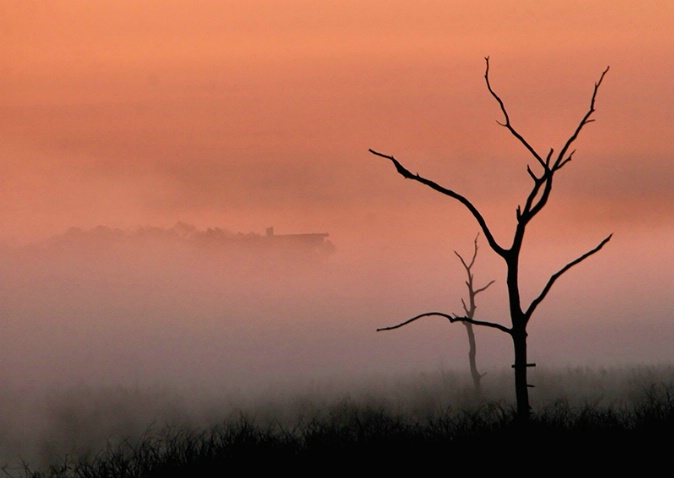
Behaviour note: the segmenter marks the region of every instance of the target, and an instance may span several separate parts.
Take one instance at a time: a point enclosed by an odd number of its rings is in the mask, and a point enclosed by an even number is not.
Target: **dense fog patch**
[[[16,247],[0,246],[3,332],[0,336],[0,411],[0,457],[4,463],[22,458],[44,465],[67,453],[93,453],[108,441],[142,434],[149,427],[171,423],[207,426],[245,408],[263,420],[291,422],[302,414],[321,413],[327,405],[345,397],[374,401],[390,409],[415,414],[474,405],[469,382],[465,329],[438,318],[398,331],[378,333],[374,330],[429,309],[459,312],[463,275],[452,257],[441,258],[412,249],[401,253],[343,247],[321,232],[293,235],[271,230],[260,233],[235,233],[222,228],[199,229],[180,223],[169,229],[150,227],[127,230],[102,227],[86,230],[74,228],[40,243]],[[561,380],[545,368],[574,363],[568,350],[582,347],[582,354],[607,351],[606,339],[626,336],[622,328],[609,331],[598,321],[580,330],[564,319],[563,309],[575,305],[561,302],[532,329],[531,350],[540,367],[532,372],[532,402],[542,404],[561,396],[605,400],[619,389],[623,399],[625,387],[612,385],[592,371]],[[512,400],[510,343],[498,332],[477,329],[479,367],[488,374],[484,380],[487,400]],[[497,280],[494,291],[478,304],[480,316],[497,322],[504,317],[498,270],[479,269],[480,278]],[[604,363],[614,358],[606,353]]]

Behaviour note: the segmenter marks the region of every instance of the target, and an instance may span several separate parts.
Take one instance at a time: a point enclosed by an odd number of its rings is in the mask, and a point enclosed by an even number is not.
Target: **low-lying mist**
[[[242,419],[261,428],[280,427],[289,430],[313,420],[330,421],[342,410],[380,410],[387,414],[404,417],[412,423],[429,423],[434,420],[478,414],[508,413],[514,410],[511,375],[507,369],[489,375],[481,396],[477,397],[466,374],[446,371],[385,377],[371,377],[367,380],[339,381],[326,380],[293,387],[270,387],[265,391],[246,394],[234,392],[227,387],[211,394],[195,394],[160,388],[88,387],[83,385],[41,394],[29,394],[16,390],[2,390],[0,400],[14,406],[2,408],[0,422],[3,432],[0,438],[0,467],[12,476],[27,469],[38,470],[70,460],[90,459],[102,452],[163,436],[170,430],[207,430],[224,425],[230,426]],[[538,387],[533,404],[535,412],[546,414],[587,413],[601,415],[604,409],[618,418],[654,400],[653,406],[669,406],[674,385],[674,366],[661,366],[549,369],[538,374]]]
[[[397,332],[375,333],[377,327],[392,325],[425,310],[459,311],[464,278],[458,266],[453,277],[446,270],[450,260],[430,262],[426,253],[386,262],[387,255],[373,249],[345,253],[333,237],[320,234],[236,233],[217,228],[201,230],[179,222],[175,227],[122,230],[100,227],[89,230],[72,229],[34,245],[0,247],[2,318],[0,341],[0,430],[0,464],[25,460],[40,467],[71,453],[93,453],[109,442],[135,436],[170,423],[206,426],[244,409],[261,419],[291,421],[340,399],[377,400],[392,409],[417,414],[474,405],[467,367],[467,346],[464,327],[438,319]],[[580,369],[569,375],[566,363],[547,359],[531,372],[533,405],[564,396],[579,400],[624,400],[644,381],[674,381],[669,365],[599,371]],[[487,399],[512,401],[511,345],[501,332],[478,330],[478,367],[487,374],[483,382]],[[546,358],[544,345],[579,339],[568,323],[532,333],[532,356]],[[502,293],[496,285],[491,296],[485,295],[477,313],[490,320],[503,322]],[[480,279],[500,279],[493,268],[479,269]],[[595,341],[601,322],[585,329]]]

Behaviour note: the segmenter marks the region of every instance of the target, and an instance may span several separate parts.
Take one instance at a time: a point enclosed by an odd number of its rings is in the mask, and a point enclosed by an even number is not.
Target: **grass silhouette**
[[[244,412],[235,413],[217,425],[204,429],[183,425],[149,429],[140,437],[110,444],[100,452],[74,458],[69,456],[44,470],[34,470],[27,466],[3,469],[6,476],[40,478],[46,477],[111,478],[179,476],[223,476],[236,470],[257,471],[301,470],[323,472],[327,470],[369,466],[381,470],[402,466],[429,467],[470,467],[473,471],[496,469],[504,471],[522,466],[508,461],[509,452],[524,444],[532,460],[530,471],[547,472],[549,467],[572,469],[580,466],[598,471],[636,467],[641,471],[674,464],[674,385],[665,382],[638,387],[630,401],[590,402],[575,404],[566,399],[551,400],[543,407],[533,410],[531,423],[523,427],[514,421],[515,411],[512,405],[500,401],[484,402],[457,410],[447,409],[429,413],[425,416],[405,412],[374,401],[344,398],[289,423],[261,420]]]

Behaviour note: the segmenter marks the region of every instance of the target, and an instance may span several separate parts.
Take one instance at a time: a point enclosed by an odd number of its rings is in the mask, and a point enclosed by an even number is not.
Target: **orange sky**
[[[662,2],[591,2],[505,2],[198,2],[173,1],[100,3],[67,1],[59,2],[3,2],[0,93],[3,169],[2,212],[4,238],[44,235],[74,225],[172,223],[179,218],[206,224],[225,223],[236,229],[260,229],[268,222],[294,227],[334,229],[337,216],[363,214],[362,203],[378,204],[411,189],[365,153],[369,146],[394,153],[412,167],[491,203],[494,187],[515,202],[530,185],[523,166],[528,159],[518,144],[493,122],[500,114],[483,84],[483,55],[491,55],[493,85],[508,103],[516,126],[541,150],[560,145],[586,109],[592,85],[606,64],[613,67],[598,98],[597,123],[585,129],[576,162],[559,182],[559,202],[571,206],[582,201],[583,212],[609,210],[618,220],[663,223],[672,209],[670,145],[674,43],[670,30],[674,7]],[[424,201],[415,189],[403,202]]]
[[[491,83],[507,104],[514,126],[541,152],[560,147],[587,110],[593,84],[608,64],[611,68],[597,97],[596,122],[583,129],[574,160],[559,175],[549,205],[531,226],[527,264],[548,266],[538,279],[614,232],[616,236],[592,267],[574,272],[580,288],[593,280],[606,303],[611,290],[635,291],[635,303],[669,309],[674,221],[674,112],[674,35],[674,3],[655,1],[346,1],[200,1],[172,0],[96,2],[81,0],[42,2],[0,0],[0,241],[18,245],[65,231],[69,227],[171,225],[178,221],[248,232],[274,225],[279,232],[329,231],[340,253],[410,264],[418,261],[432,271],[440,249],[452,268],[451,249],[469,249],[478,226],[460,205],[399,177],[388,163],[367,153],[369,147],[394,155],[410,168],[470,197],[493,225],[499,239],[508,245],[516,208],[531,187],[525,164],[534,164],[520,145],[494,122],[502,115],[484,85],[484,55],[491,55]],[[656,290],[655,297],[643,297],[642,290]]]

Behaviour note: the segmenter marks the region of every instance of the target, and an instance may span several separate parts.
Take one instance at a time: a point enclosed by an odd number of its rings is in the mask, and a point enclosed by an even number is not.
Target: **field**
[[[476,397],[463,374],[441,371],[417,376],[371,379],[359,384],[330,383],[314,384],[303,391],[272,392],[246,397],[231,396],[191,398],[159,391],[81,390],[51,402],[51,429],[31,437],[34,447],[30,450],[28,435],[23,434],[24,454],[3,467],[4,474],[13,477],[110,477],[189,476],[218,476],[244,467],[249,472],[277,469],[347,469],[365,465],[384,470],[402,466],[470,467],[475,471],[495,469],[533,473],[542,466],[566,469],[582,466],[602,471],[635,467],[642,471],[674,466],[674,366],[662,365],[605,369],[569,368],[539,372],[533,396],[533,419],[527,427],[516,424],[510,395],[510,375],[504,372],[486,376],[483,397]],[[15,433],[4,416],[5,441]]]

